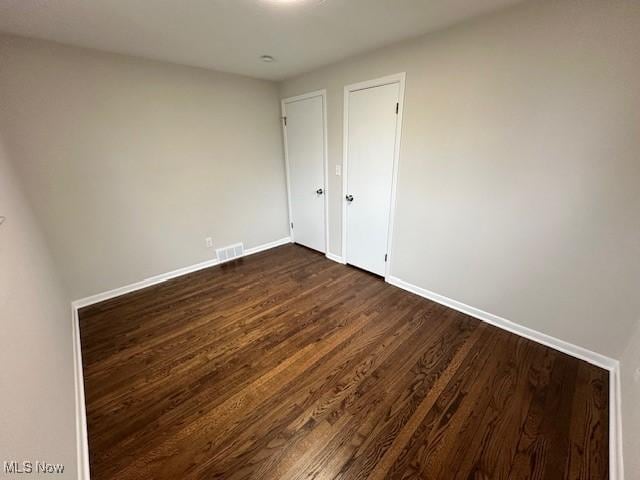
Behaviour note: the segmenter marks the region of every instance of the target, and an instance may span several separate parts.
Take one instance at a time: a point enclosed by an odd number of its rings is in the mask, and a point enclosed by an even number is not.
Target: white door
[[[400,86],[399,82],[348,92],[347,171],[345,199],[346,205],[346,262],[379,275],[385,275],[385,268],[390,218],[397,120]]]
[[[326,252],[325,237],[325,199],[324,150],[325,146],[324,135],[324,115],[323,96],[320,94],[315,96],[282,101],[285,120],[286,157],[288,166],[288,174],[292,231],[293,240],[297,243],[322,252]]]

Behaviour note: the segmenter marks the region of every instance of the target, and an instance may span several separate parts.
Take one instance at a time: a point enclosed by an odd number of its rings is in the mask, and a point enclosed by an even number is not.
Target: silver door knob
[[[318,195],[322,195],[324,193],[322,188],[320,188],[316,190],[316,192]]]
[[[345,197],[348,202],[352,202],[354,199],[355,198],[351,195],[349,194],[348,193]]]

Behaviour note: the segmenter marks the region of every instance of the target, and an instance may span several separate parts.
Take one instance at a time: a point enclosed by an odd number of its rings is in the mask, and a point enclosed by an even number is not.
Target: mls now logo
[[[30,474],[34,473],[39,474],[62,474],[64,471],[64,465],[60,464],[54,464],[42,461],[35,461],[37,462],[27,461],[20,462],[14,461],[4,461],[4,468],[3,470],[5,474]]]

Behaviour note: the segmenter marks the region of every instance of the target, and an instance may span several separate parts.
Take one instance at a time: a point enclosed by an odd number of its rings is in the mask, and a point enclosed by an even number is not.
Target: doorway
[[[293,242],[321,252],[326,253],[328,245],[327,168],[326,107],[326,92],[324,90],[282,100],[283,127],[290,224],[290,234]]]
[[[389,272],[396,181],[401,131],[405,75],[403,73],[345,87],[344,98],[343,209],[343,255],[347,263],[381,276],[387,276]]]

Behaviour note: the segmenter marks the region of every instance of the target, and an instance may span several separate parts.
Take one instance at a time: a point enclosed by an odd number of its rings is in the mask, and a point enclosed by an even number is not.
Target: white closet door
[[[321,95],[294,101],[284,101],[283,106],[286,123],[285,127],[289,183],[290,203],[293,238],[295,242],[305,246],[322,252],[326,252],[325,237],[325,219],[324,138],[324,116],[323,99]]]
[[[379,275],[384,275],[386,258],[391,201],[396,133],[396,125],[398,120],[397,109],[400,87],[399,82],[385,85],[349,92],[348,104],[347,189],[345,193],[346,209],[346,259],[348,263]]]

